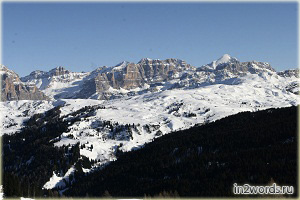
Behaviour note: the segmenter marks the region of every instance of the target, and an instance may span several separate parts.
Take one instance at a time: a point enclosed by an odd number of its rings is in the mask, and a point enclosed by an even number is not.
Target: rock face
[[[147,84],[151,84],[164,81],[168,81],[173,79],[179,76],[179,73],[193,68],[183,60],[176,59],[156,60],[145,58],[140,60],[137,64],[131,63],[125,61],[115,66],[110,68],[106,67],[99,68],[90,73],[95,77],[90,80],[84,84],[83,88],[78,94],[76,98],[86,96],[89,94],[98,93],[100,99],[108,99],[112,96],[109,91],[111,89],[118,89],[122,88],[126,90],[137,88],[141,88]],[[91,86],[94,84],[96,86]]]
[[[63,67],[60,66],[53,69],[48,72],[43,71],[39,70],[34,71],[32,72],[27,76],[21,78],[22,81],[25,82],[35,79],[39,79],[46,78],[53,76],[58,76],[63,75],[70,74],[70,71],[67,70]]]
[[[299,78],[299,69],[289,69],[291,70],[280,71],[282,72],[277,72],[278,75],[285,78],[291,79],[295,78]],[[293,81],[289,83],[286,87],[286,89],[287,91],[298,95],[300,94],[299,81],[299,80],[297,81]]]
[[[83,77],[85,73],[73,73],[61,66],[60,66],[53,69],[48,72],[37,70],[32,72],[27,76],[19,78],[23,81],[23,82],[32,83],[36,85],[40,85],[39,89],[44,89],[48,87],[52,87],[53,86],[52,82],[54,82],[59,83],[57,82],[63,83],[67,83],[77,79],[79,79]],[[42,84],[37,84],[37,82],[41,82]],[[44,82],[46,82],[46,83],[42,83]]]
[[[25,100],[46,100],[48,99],[46,95],[39,90],[35,85],[28,84],[24,84],[16,73],[6,67],[2,65],[0,66],[1,80],[1,101]]]

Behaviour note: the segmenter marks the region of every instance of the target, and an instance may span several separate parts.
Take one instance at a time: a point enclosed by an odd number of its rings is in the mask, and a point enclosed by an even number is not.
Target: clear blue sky
[[[270,63],[276,70],[280,70],[297,67],[298,57],[298,12],[297,3],[206,3],[202,2],[194,3],[99,3],[3,3],[2,32],[3,36],[2,51],[3,64],[14,70],[22,77],[34,70],[41,69],[47,71],[57,66],[63,66],[72,71],[90,71],[100,66],[113,66],[124,60],[136,62],[145,57],[156,59],[180,58],[195,66],[200,66],[211,62],[226,53],[243,61],[257,60]]]

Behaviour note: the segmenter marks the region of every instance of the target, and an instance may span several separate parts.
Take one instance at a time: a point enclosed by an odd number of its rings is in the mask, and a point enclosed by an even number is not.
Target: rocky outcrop
[[[34,71],[32,72],[27,76],[21,78],[22,81],[25,82],[30,81],[36,79],[48,78],[54,76],[58,76],[70,74],[70,71],[65,69],[64,67],[60,66],[53,69],[48,72],[43,71],[39,70]]]
[[[113,67],[102,67],[97,69],[91,73],[92,79],[85,83],[83,88],[77,96],[81,97],[94,92],[99,94],[99,99],[109,99],[112,94],[109,91],[110,88],[114,89],[118,89],[122,88],[128,90],[142,87],[146,84],[151,84],[159,82],[171,80],[177,77],[179,77],[179,73],[192,68],[192,67],[182,60],[177,59],[155,60],[145,58],[140,60],[137,64],[131,63],[125,61]],[[95,83],[95,87],[91,86]]]
[[[294,77],[299,78],[299,69],[290,69],[292,70],[287,70],[280,72],[276,73],[280,76],[283,77]]]
[[[49,75],[54,76],[58,76],[68,74],[70,73],[70,71],[65,69],[64,67],[60,66],[58,67],[57,67],[49,71]]]
[[[34,85],[28,84],[24,84],[16,73],[6,67],[2,65],[0,66],[1,80],[1,101],[25,100],[46,100],[49,98],[43,93]]]

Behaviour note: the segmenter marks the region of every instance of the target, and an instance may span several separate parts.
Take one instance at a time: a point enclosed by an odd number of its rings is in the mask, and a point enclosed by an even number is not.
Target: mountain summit
[[[215,66],[217,66],[224,63],[234,62],[238,61],[236,58],[232,57],[228,54],[225,54],[216,61],[214,61]]]
[[[201,66],[200,68],[203,70],[207,70],[212,71],[210,70],[215,70],[218,66],[230,63],[234,63],[239,62],[238,59],[235,58],[230,56],[229,54],[224,54],[223,56],[216,60],[206,65]]]

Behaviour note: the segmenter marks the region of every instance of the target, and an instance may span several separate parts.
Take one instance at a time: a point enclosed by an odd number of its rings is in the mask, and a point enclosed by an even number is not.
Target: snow
[[[82,84],[85,79],[91,73],[85,73],[71,72],[67,74],[56,76],[55,76],[51,74],[52,69],[51,71],[43,74],[43,76],[36,78],[32,75],[31,77],[25,77],[21,79],[26,81],[25,83],[29,84],[33,84],[35,85],[41,90],[49,97],[53,99],[54,99],[56,95],[60,94],[59,98],[64,98],[69,97],[75,94],[80,91]]]
[[[126,61],[124,61],[120,63],[114,67],[110,68],[113,70],[111,71],[117,71],[122,70],[130,63]]]
[[[69,145],[73,145],[77,143],[86,144],[86,148],[80,150],[80,154],[92,159],[100,160],[100,164],[104,164],[115,159],[115,147],[122,143],[121,151],[130,151],[141,147],[152,140],[157,137],[156,133],[159,130],[163,134],[182,129],[186,129],[196,124],[201,124],[214,121],[224,117],[230,115],[245,111],[253,111],[275,107],[285,107],[299,104],[299,96],[291,93],[284,90],[284,85],[296,80],[281,77],[267,73],[260,74],[250,74],[233,80],[238,84],[214,84],[192,89],[183,89],[162,90],[154,93],[148,92],[140,95],[107,101],[90,99],[62,99],[57,101],[49,102],[20,101],[14,102],[2,102],[0,106],[8,114],[3,124],[7,125],[9,121],[16,122],[18,125],[3,129],[3,133],[13,133],[22,127],[22,121],[27,119],[35,113],[43,112],[57,105],[62,105],[60,117],[62,117],[85,106],[102,105],[106,108],[96,110],[95,115],[89,117],[85,120],[79,121],[69,127],[69,131],[61,135],[61,140],[55,143],[56,146]],[[128,140],[124,139],[112,139],[108,137],[111,132],[107,129],[102,129],[96,132],[95,125],[99,121],[103,120],[115,122],[119,124],[135,124],[138,128],[132,132],[132,139]],[[149,133],[143,128],[146,125],[159,125],[158,130],[153,130]],[[22,117],[21,113],[28,109],[30,114],[26,117]],[[193,113],[197,116],[191,117],[186,117],[187,113]],[[70,134],[74,136],[74,139],[67,138]],[[93,144],[93,149],[87,148]],[[121,132],[120,135],[125,134]]]
[[[61,109],[60,108],[61,112],[60,116],[63,116],[68,114],[72,112],[74,112],[86,106],[91,106],[103,104],[104,100],[86,99],[62,99],[60,100],[54,101],[53,104],[57,106],[58,105],[64,105]]]
[[[14,101],[0,102],[0,109],[2,113],[1,117],[1,121],[0,134],[12,134],[20,130],[23,126],[23,122],[27,120],[33,115],[38,113],[42,113],[54,107],[51,101],[36,101],[24,100],[20,100],[18,101]]]
[[[211,70],[215,70],[217,66],[222,64],[231,62],[232,61],[239,61],[236,58],[232,57],[228,54],[224,54],[223,56],[218,59],[214,61],[209,64],[205,65],[199,68],[203,68],[203,69],[205,68]]]
[[[66,187],[65,181],[67,181],[68,183],[70,175],[73,175],[75,171],[75,169],[73,165],[65,174],[66,175],[59,177],[61,176],[58,176],[54,171],[53,174],[49,181],[44,184],[43,189],[49,189],[58,188],[62,188]]]
[[[216,66],[218,66],[220,64],[227,63],[232,59],[230,55],[229,54],[225,54],[215,62]]]
[[[4,196],[3,189],[3,185],[0,185],[0,200],[2,200]]]

